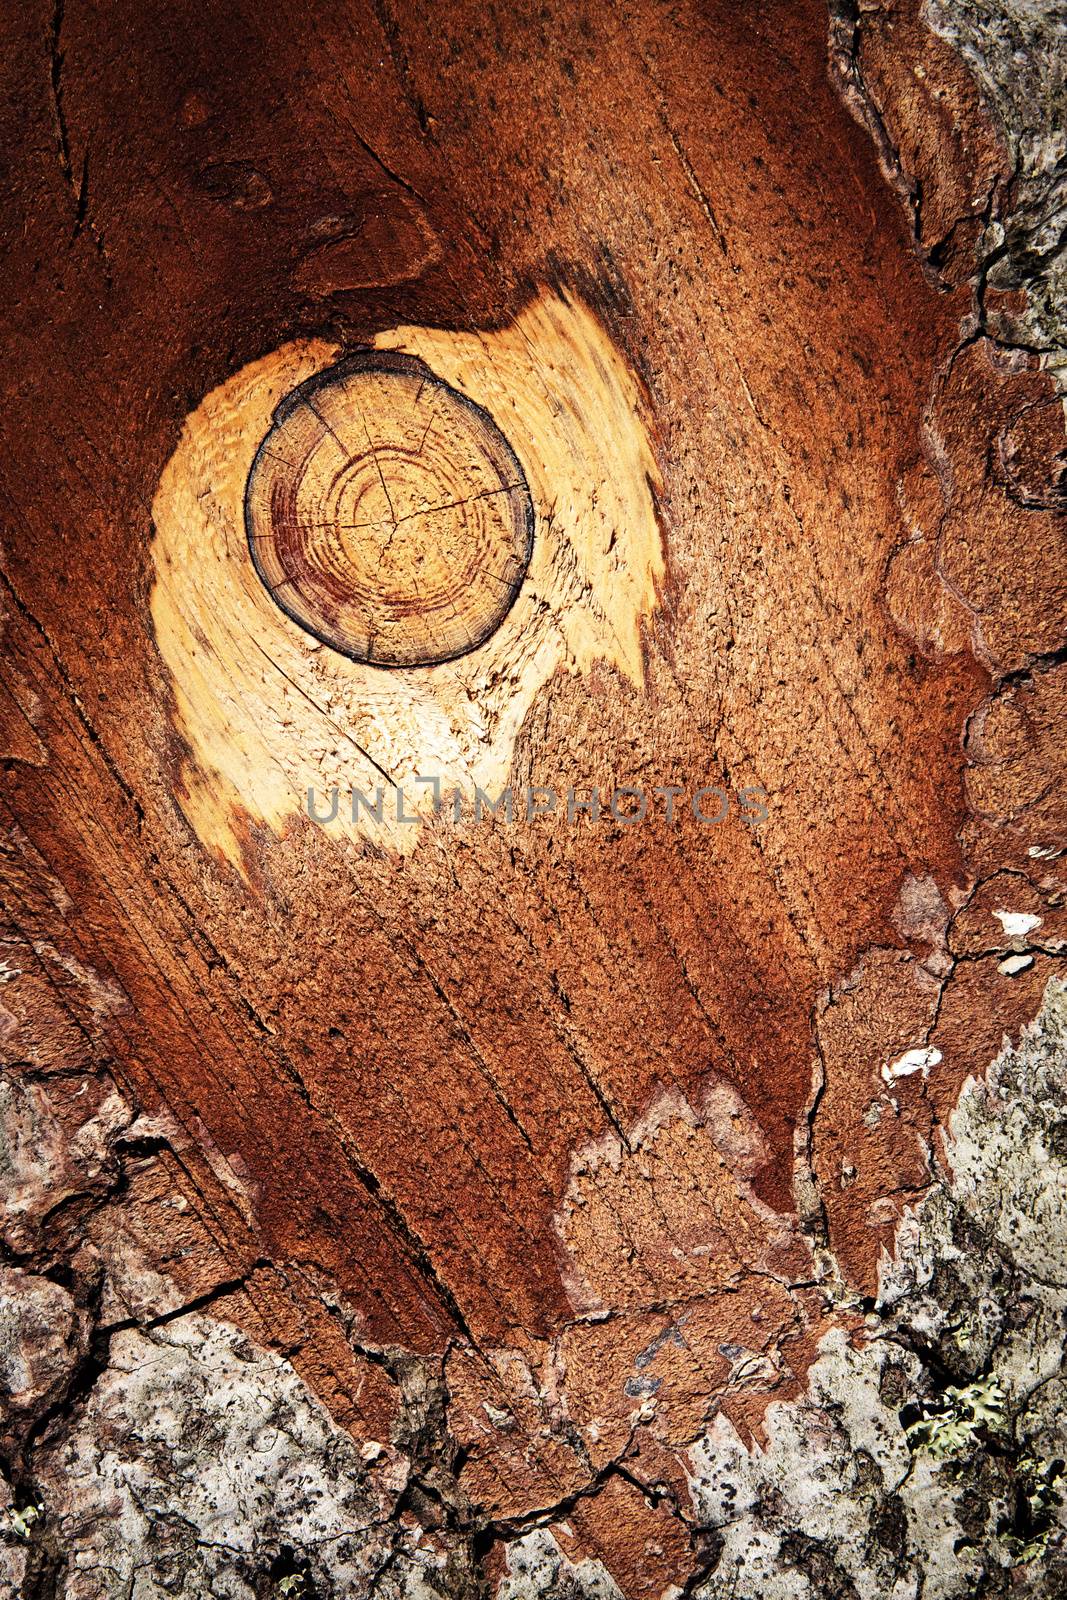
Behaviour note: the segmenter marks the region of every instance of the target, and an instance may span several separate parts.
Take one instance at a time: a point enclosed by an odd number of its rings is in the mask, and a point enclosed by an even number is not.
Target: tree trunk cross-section
[[[551,0],[266,4],[61,0],[10,9],[4,23],[5,278],[0,559],[3,948],[0,952],[0,1581],[23,1600],[665,1596],[785,1600],[1062,1593],[1062,1266],[1067,1210],[1049,1172],[1062,1157],[1065,812],[1062,22],[1051,6],[792,0]]]

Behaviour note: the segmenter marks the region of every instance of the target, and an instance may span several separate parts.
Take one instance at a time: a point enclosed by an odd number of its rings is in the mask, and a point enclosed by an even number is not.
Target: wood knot
[[[439,378],[415,356],[369,350],[346,359],[298,386],[278,407],[249,472],[245,496],[245,529],[257,573],[279,607],[306,631],[356,661],[387,668],[433,665],[462,655],[482,644],[499,626],[515,600],[533,551],[534,510],[527,482],[515,453],[487,412]]]

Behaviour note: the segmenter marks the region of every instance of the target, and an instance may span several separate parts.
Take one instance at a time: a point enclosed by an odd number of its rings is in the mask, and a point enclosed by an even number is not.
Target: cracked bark
[[[726,5],[438,9],[330,4],[299,20],[253,7],[114,11],[70,1],[6,19],[13,310],[6,326],[4,617],[0,1229],[0,1574],[20,1600],[137,1596],[698,1596],[1052,1595],[1062,1590],[1064,1237],[1063,830],[1063,25],[1052,6],[782,4],[751,18]],[[298,342],[338,353],[380,340],[489,383],[506,434],[527,382],[557,418],[602,380],[653,511],[654,603],[623,616],[640,516],[594,521],[614,486],[585,435],[533,498],[565,584],[550,669],[508,724],[515,661],[460,680],[470,725],[514,783],[766,786],[767,824],[553,824],[465,832],[438,818],[407,853],[247,804],[226,817],[239,849],[222,860],[203,836],[201,796],[223,786],[182,716],[183,694],[157,623],[159,484],[203,404]],[[405,770],[406,704],[380,701],[367,739],[337,675],[248,638],[283,745],[306,736],[289,691],[382,775]],[[209,409],[201,500],[217,523],[240,399]],[[244,733],[237,678],[211,681],[232,736]],[[582,516],[609,554],[605,579],[583,569]],[[568,350],[594,352],[566,392]]]

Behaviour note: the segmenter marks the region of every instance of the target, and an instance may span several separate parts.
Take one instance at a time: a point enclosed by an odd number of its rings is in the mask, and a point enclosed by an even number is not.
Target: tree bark
[[[8,1495],[0,1568],[22,1600],[124,1596],[824,1595],[1060,1593],[1064,1190],[1044,1170],[1061,1160],[1065,824],[1062,22],[1050,6],[815,2],[396,6],[392,0],[325,0],[311,9],[61,0],[5,19],[8,251],[2,494],[3,748],[1,1459]]]

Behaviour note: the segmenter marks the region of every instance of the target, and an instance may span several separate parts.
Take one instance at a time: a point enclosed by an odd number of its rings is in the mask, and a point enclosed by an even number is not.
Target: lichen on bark
[[[1067,384],[1067,353],[1064,349],[1067,303],[1067,109],[1067,11],[1054,0],[1002,0],[994,5],[974,0],[926,0],[924,14],[930,29],[953,46],[979,84],[1009,159],[1009,175],[977,246],[981,289],[1025,292],[1025,305],[992,324],[999,336],[1040,352],[1062,388]]]
[[[803,1398],[770,1405],[763,1448],[751,1448],[720,1412],[688,1449],[688,1497],[674,1507],[697,1556],[688,1592],[708,1600],[818,1600],[833,1594],[865,1600],[1054,1594],[1067,1580],[1067,1364],[1067,984],[1052,980],[1041,1015],[962,1096],[934,1158],[937,1181],[898,1226],[895,1253],[884,1260],[878,1301],[865,1317],[825,1335]],[[411,1433],[362,1446],[335,1423],[283,1356],[258,1347],[228,1322],[195,1309],[114,1331],[86,1369],[84,1323],[71,1296],[49,1279],[11,1271],[0,1286],[0,1372],[10,1402],[43,1408],[44,1425],[30,1432],[14,1497],[7,1493],[0,1557],[12,1594],[96,1600],[118,1595],[261,1600],[295,1594],[329,1600],[361,1593],[424,1600],[486,1592],[476,1553],[489,1531],[455,1489],[447,1442],[437,1441],[436,1528],[425,1489],[414,1495]],[[565,1557],[566,1508],[553,1520],[510,1539],[498,1592],[503,1600],[613,1600],[622,1592],[600,1562]]]
[[[995,1063],[986,1082],[967,1085],[946,1134],[937,1183],[898,1226],[896,1255],[884,1264],[878,1301],[857,1338],[838,1330],[826,1337],[804,1402],[770,1409],[766,1451],[750,1454],[719,1424],[694,1449],[693,1493],[699,1520],[721,1532],[722,1546],[700,1596],[796,1600],[826,1595],[942,1600],[965,1595],[1052,1594],[1067,1572],[1060,1541],[1067,1523],[1064,1332],[1067,1316],[1067,988],[1053,980],[1040,1018]]]

